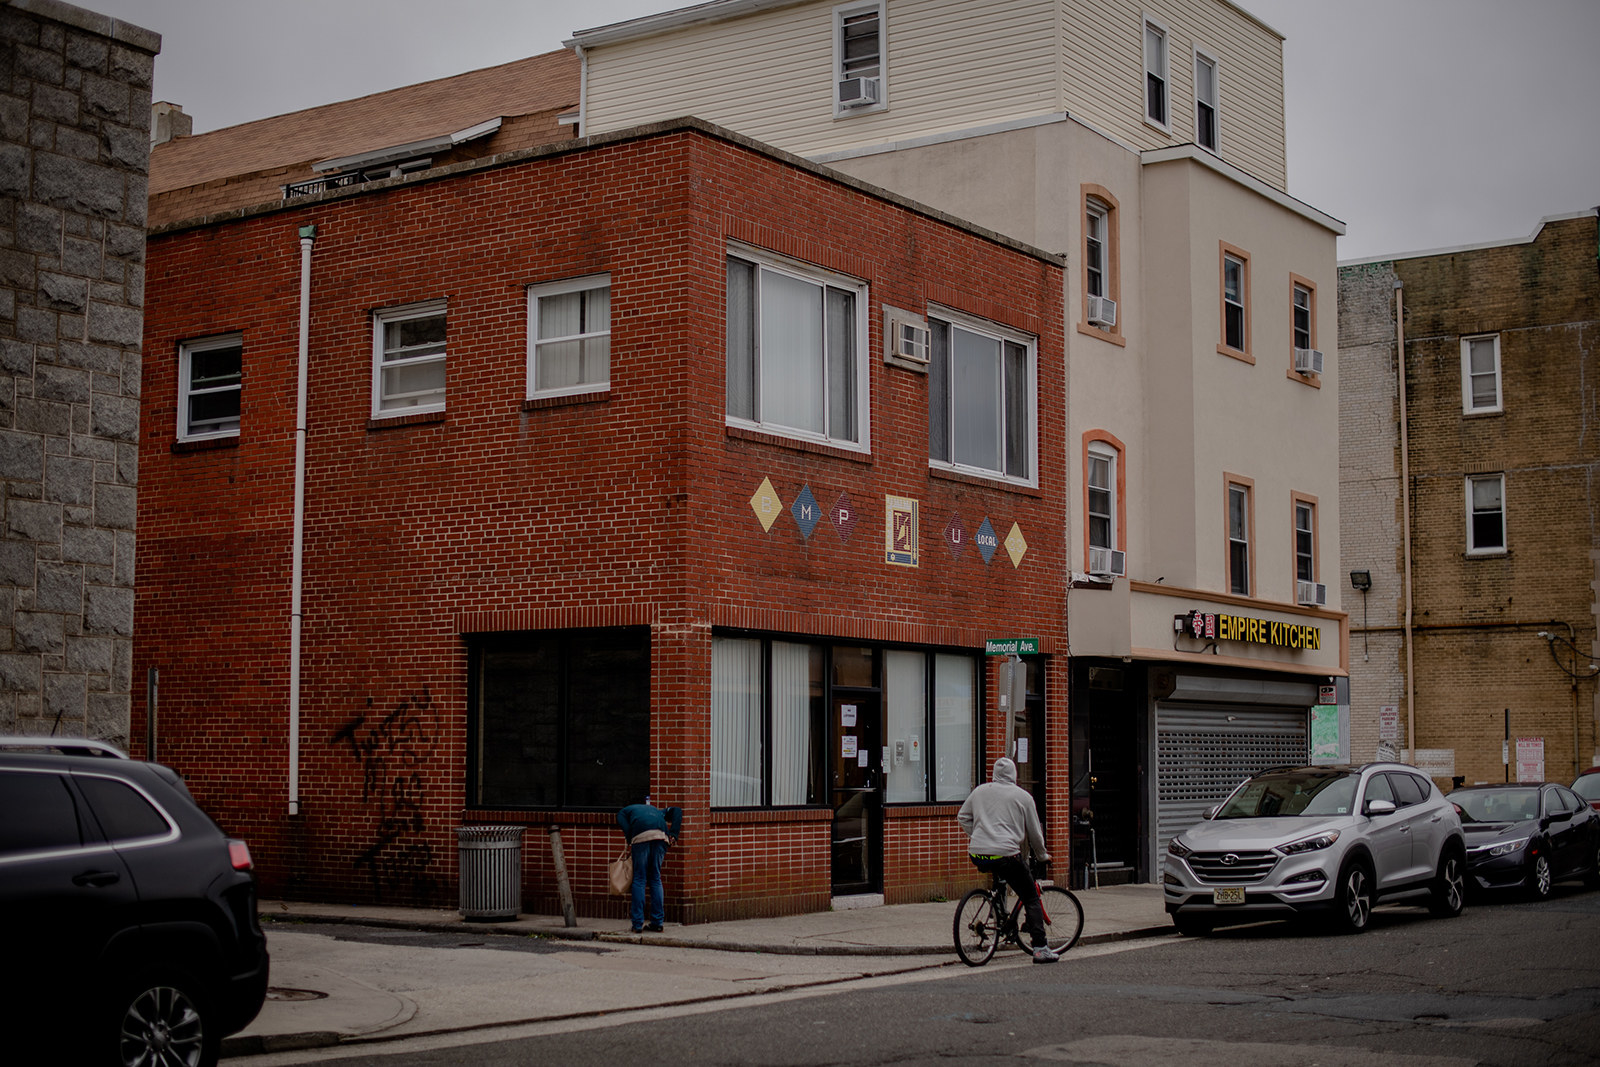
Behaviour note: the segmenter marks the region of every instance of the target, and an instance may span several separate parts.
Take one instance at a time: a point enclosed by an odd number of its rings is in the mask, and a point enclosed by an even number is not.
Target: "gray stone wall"
[[[126,744],[130,709],[137,460],[151,82],[160,35],[56,0],[0,0],[0,733],[91,736]]]

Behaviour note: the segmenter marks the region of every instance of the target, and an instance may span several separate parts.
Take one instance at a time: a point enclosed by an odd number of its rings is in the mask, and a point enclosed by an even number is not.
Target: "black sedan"
[[[1468,886],[1476,890],[1519,889],[1534,899],[1547,898],[1555,882],[1580,878],[1591,888],[1600,888],[1600,814],[1564,785],[1549,782],[1476,786],[1457,790],[1448,795],[1460,816],[1468,850]]]

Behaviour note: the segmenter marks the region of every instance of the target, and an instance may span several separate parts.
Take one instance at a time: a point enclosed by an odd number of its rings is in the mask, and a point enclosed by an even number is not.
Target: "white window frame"
[[[1253,549],[1253,486],[1230,480],[1227,484],[1227,493],[1225,503],[1229,566],[1225,577],[1228,591],[1233,595],[1254,596],[1253,568],[1251,557]],[[1234,544],[1243,545],[1243,590],[1235,589],[1233,558],[1233,548]],[[1233,526],[1232,501],[1236,490],[1243,500],[1242,529],[1236,533]]]
[[[1294,281],[1291,286],[1291,344],[1293,348],[1313,349],[1315,345],[1315,291],[1309,287]],[[1302,332],[1299,321],[1303,310],[1306,327]],[[1301,304],[1300,297],[1301,293],[1305,293],[1305,302]],[[1305,343],[1301,343],[1303,331]]]
[[[1464,336],[1460,341],[1463,414],[1479,414],[1498,413],[1503,411],[1502,370],[1500,335],[1496,333]],[[1471,367],[1471,353],[1473,342],[1492,341],[1494,396],[1493,404],[1475,405],[1473,393],[1473,375]]]
[[[611,333],[611,319],[609,311],[609,291],[607,321],[604,329],[589,329],[570,335],[540,337],[540,303],[544,298],[609,289],[612,281],[608,272],[528,287],[527,358],[526,397],[531,398],[576,395],[607,391],[610,387],[610,367],[609,340]],[[545,389],[538,389],[538,362],[541,348],[549,345],[597,340],[601,338],[608,339],[607,373],[601,380]]]
[[[1223,307],[1222,344],[1224,348],[1238,352],[1249,352],[1248,260],[1225,250],[1223,255],[1222,300]],[[1233,344],[1229,336],[1227,313],[1228,307],[1237,307],[1239,311],[1240,329],[1239,344]],[[1237,299],[1230,299],[1228,283],[1228,267],[1230,262],[1238,265],[1238,286]]]
[[[207,440],[239,436],[242,420],[242,350],[243,346],[242,333],[231,333],[186,341],[179,344],[178,393],[176,436],[179,441]],[[240,404],[239,418],[232,427],[193,433],[190,426],[190,402],[192,397],[231,391],[239,395]],[[194,354],[221,350],[239,347],[241,351],[241,370],[239,381],[233,384],[194,389],[192,385],[192,358]]]
[[[1468,475],[1465,480],[1466,534],[1467,554],[1472,556],[1499,555],[1508,553],[1508,532],[1506,506],[1505,477],[1503,473]],[[1500,544],[1479,547],[1476,542],[1475,517],[1479,513],[1475,507],[1474,488],[1477,483],[1491,483],[1497,484],[1499,496],[1499,510]],[[1485,509],[1482,514],[1491,514],[1490,509]]]
[[[1089,547],[1119,550],[1117,522],[1118,503],[1117,498],[1117,450],[1107,442],[1096,440],[1090,442],[1087,449],[1087,465],[1084,475],[1088,490],[1086,508],[1086,514],[1089,520],[1085,534]],[[1107,543],[1102,546],[1094,542],[1094,520],[1097,516],[1105,518],[1108,534]],[[1104,461],[1106,472],[1106,485],[1099,486],[1095,484],[1092,474],[1096,460]],[[1097,490],[1104,491],[1107,503],[1107,512],[1103,515],[1093,509],[1092,501]]]
[[[1170,68],[1171,36],[1165,24],[1146,13],[1144,17],[1141,35],[1141,45],[1143,53],[1143,76],[1141,84],[1142,114],[1146,123],[1166,133],[1171,134],[1172,102],[1172,89]],[[1158,116],[1152,114],[1150,106],[1150,81],[1152,77],[1157,78],[1162,85],[1164,115]],[[1151,47],[1151,30],[1156,34],[1157,46],[1153,55]]]
[[[1194,67],[1194,92],[1195,98],[1194,137],[1196,146],[1214,154],[1221,154],[1220,138],[1220,61],[1214,53],[1197,46],[1193,49]],[[1201,106],[1211,108],[1213,144],[1207,145],[1203,142],[1201,134]],[[1200,71],[1202,64],[1210,67],[1213,98],[1208,101],[1202,97]]]
[[[757,282],[755,332],[755,418],[745,418],[725,412],[725,424],[789,438],[816,442],[847,451],[871,453],[871,409],[868,336],[869,289],[867,283],[745,245],[730,243],[725,257],[743,261],[755,266]],[[856,440],[828,436],[826,428],[829,423],[826,407],[830,393],[826,381],[823,386],[824,432],[818,433],[763,420],[761,416],[760,279],[764,272],[782,275],[815,285],[847,291],[854,297],[854,379]],[[824,353],[823,365],[826,373],[827,359]],[[725,294],[724,311],[727,315],[727,299]]]
[[[946,308],[929,305],[928,316],[931,330],[942,324],[994,340],[1000,344],[1002,371],[1004,366],[1006,342],[1024,347],[1027,364],[1027,475],[1023,477],[1006,474],[1003,468],[1007,457],[1001,454],[1002,469],[994,470],[952,460],[929,458],[929,467],[1020,485],[1035,487],[1038,483],[1038,345],[1034,336],[995,323]],[[1006,425],[1005,413],[1002,409],[998,422],[1003,450]],[[950,420],[949,433],[954,434],[954,411],[946,413]],[[999,394],[1003,404],[1005,394],[1002,380]],[[952,407],[957,399],[953,395],[951,401]],[[930,408],[933,399],[930,387]]]
[[[1298,498],[1293,501],[1295,574],[1297,581],[1316,582],[1319,576],[1317,549],[1316,504],[1308,500]],[[1301,516],[1305,516],[1305,526],[1301,525]],[[1304,569],[1307,573],[1302,573],[1302,560],[1306,565]],[[1305,545],[1302,552],[1302,537]]]
[[[446,317],[447,339],[448,334],[447,301],[441,298],[377,311],[373,313],[372,397],[371,410],[373,419],[445,411],[448,385],[448,339],[444,350],[390,361],[385,360],[385,326],[391,323],[421,318]],[[435,402],[386,406],[383,390],[383,371],[386,367],[427,365],[436,362],[446,366],[446,385]]]
[[[888,104],[887,48],[886,4],[880,0],[870,2],[845,4],[833,8],[833,75],[830,95],[833,102],[833,114],[836,119],[886,111]],[[845,71],[844,28],[846,19],[871,12],[877,15],[878,57],[876,74],[864,76],[876,77],[878,81],[878,100],[874,103],[857,107],[845,107],[840,104],[839,87],[844,78],[857,76],[854,71]]]

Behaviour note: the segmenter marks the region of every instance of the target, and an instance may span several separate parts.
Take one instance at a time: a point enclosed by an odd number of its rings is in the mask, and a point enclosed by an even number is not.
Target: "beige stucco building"
[[[1165,840],[1261,765],[1349,757],[1348,725],[1338,697],[1348,664],[1348,623],[1341,604],[1335,239],[1343,224],[1287,194],[1282,35],[1227,0],[1001,0],[870,0],[858,3],[725,0],[574,34],[583,72],[578,131],[587,136],[683,114],[706,119],[1067,258],[1067,507],[1070,692],[1032,693],[1018,733],[1070,731],[1070,767],[1024,767],[1043,791],[1070,790],[1074,810],[1097,813],[1074,843],[1073,879],[1152,879]],[[926,308],[897,309],[873,344],[897,347],[899,324],[926,325]]]

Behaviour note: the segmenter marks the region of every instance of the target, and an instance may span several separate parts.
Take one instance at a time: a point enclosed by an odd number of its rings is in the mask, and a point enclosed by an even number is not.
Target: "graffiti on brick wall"
[[[379,720],[360,714],[333,735],[331,743],[335,748],[346,748],[362,772],[361,803],[378,811],[377,831],[370,844],[359,853],[353,866],[367,875],[377,898],[426,899],[429,895],[433,847],[424,836],[425,765],[432,755],[435,732],[431,693],[426,690],[405,699]]]

